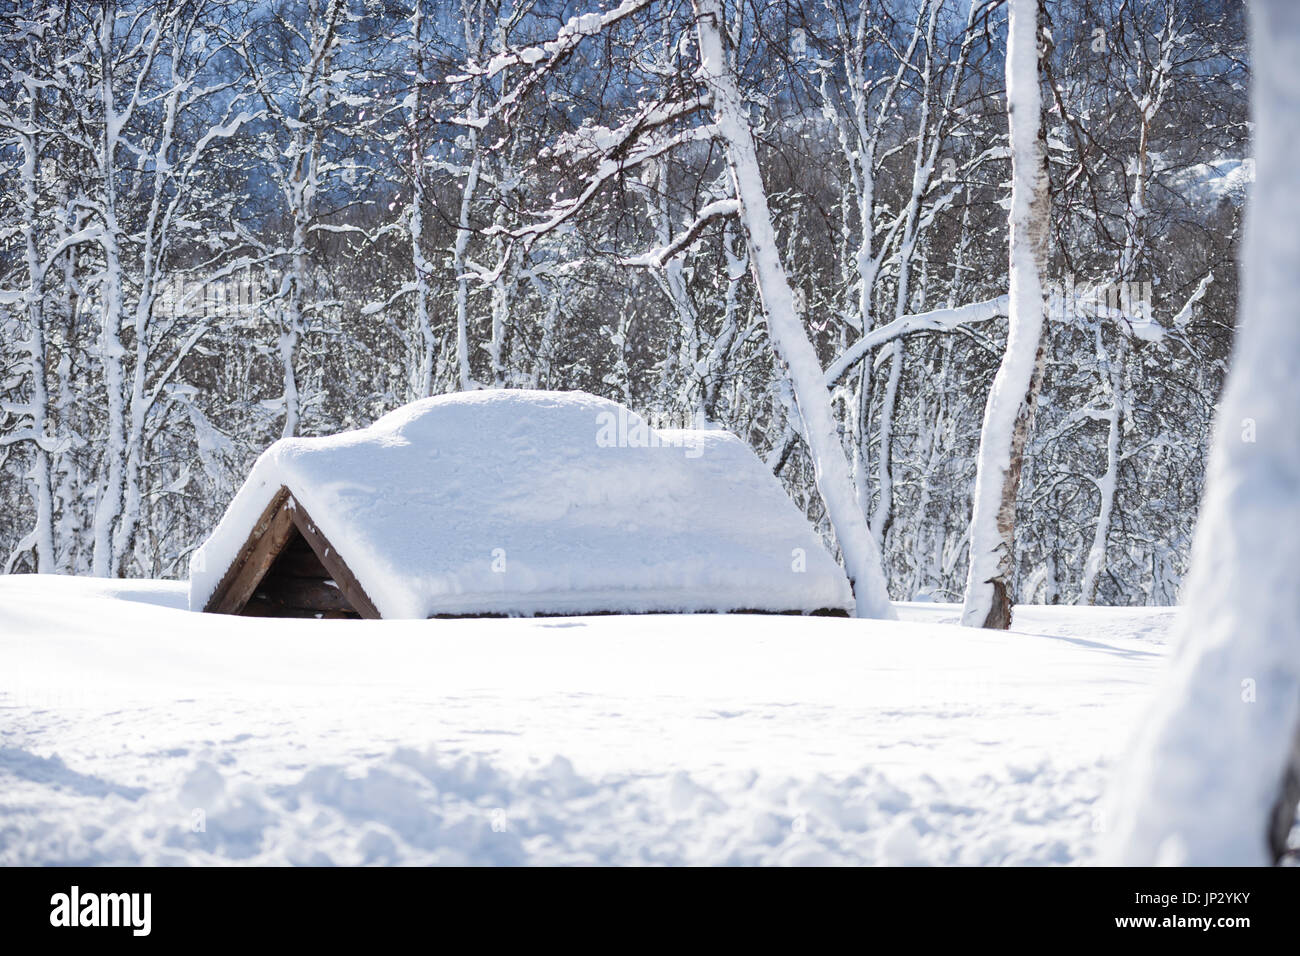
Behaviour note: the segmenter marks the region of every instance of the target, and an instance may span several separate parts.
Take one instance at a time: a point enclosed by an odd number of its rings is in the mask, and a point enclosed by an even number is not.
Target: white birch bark
[[[1041,278],[1047,254],[1049,204],[1045,144],[1041,122],[1041,95],[1039,83],[1039,0],[1009,0],[1009,32],[1006,59],[1007,96],[1012,160],[1010,227],[1009,331],[1005,353],[991,389],[982,426],[970,534],[969,566],[962,619],[965,626],[1009,628],[1014,597],[1016,499],[1025,445],[1042,376],[1044,326],[1046,303]]]
[[[474,386],[471,371],[469,355],[468,311],[469,277],[466,270],[467,249],[472,232],[470,217],[482,162],[478,147],[478,131],[471,126],[466,133],[469,149],[472,155],[462,190],[457,227],[452,253],[452,266],[456,284],[455,298],[456,320],[456,351],[458,384],[459,390],[471,390]],[[469,112],[472,117],[477,111],[472,104]]]
[[[287,112],[272,99],[267,101],[278,123],[291,131],[287,150],[288,170],[280,174],[291,225],[289,246],[282,251],[287,265],[276,297],[282,300],[274,312],[281,322],[276,342],[281,364],[283,417],[281,438],[298,434],[303,410],[303,398],[298,376],[298,352],[307,328],[308,314],[313,305],[308,298],[312,272],[307,243],[318,219],[317,201],[322,148],[325,133],[331,63],[339,41],[338,29],[346,14],[345,0],[310,0],[303,35],[307,43],[306,58]]]
[[[134,269],[138,286],[132,315],[134,356],[127,413],[126,463],[123,472],[123,508],[113,535],[113,562],[115,573],[124,571],[139,527],[143,502],[142,471],[151,419],[160,394],[182,361],[207,330],[206,322],[200,321],[184,335],[160,370],[155,354],[157,339],[173,329],[177,316],[157,316],[159,294],[167,278],[176,217],[193,197],[195,169],[212,143],[231,137],[252,116],[245,112],[222,117],[198,127],[202,132],[191,141],[179,142],[178,126],[184,113],[194,114],[196,105],[205,104],[220,87],[200,89],[199,73],[213,52],[207,48],[193,61],[186,52],[201,8],[178,8],[175,15],[155,27],[167,40],[159,49],[164,52],[167,71],[158,127],[143,137],[149,149],[135,148],[146,156],[151,171],[148,208],[135,239],[142,246]]]
[[[925,35],[919,117],[917,127],[910,196],[901,218],[903,222],[897,256],[898,266],[895,299],[895,321],[907,313],[911,294],[911,265],[919,239],[918,221],[921,203],[928,188],[933,164],[941,139],[938,131],[930,138],[931,93],[935,68],[934,47],[940,4],[935,3],[930,6],[930,15]],[[888,346],[890,369],[881,400],[877,469],[878,492],[876,508],[871,515],[869,524],[878,549],[883,551],[885,535],[893,515],[894,468],[893,455],[893,424],[904,360],[903,342],[896,340]],[[959,63],[954,82],[954,91],[960,83],[962,69]]]
[[[1237,336],[1225,391],[1219,409],[1207,483],[1173,655],[1151,712],[1142,722],[1113,799],[1107,842],[1110,860],[1123,864],[1256,865],[1271,862],[1283,851],[1300,795],[1300,576],[1300,502],[1300,375],[1300,325],[1294,316],[1300,288],[1295,265],[1300,259],[1300,187],[1293,168],[1300,141],[1300,7],[1287,0],[1257,0],[1250,4],[1256,175],[1243,254],[1244,285]]]
[[[1168,7],[1164,28],[1158,38],[1159,59],[1152,67],[1138,53],[1136,85],[1129,96],[1138,115],[1139,139],[1132,166],[1134,180],[1125,215],[1125,244],[1117,269],[1118,288],[1126,293],[1139,277],[1146,258],[1148,237],[1146,191],[1150,169],[1149,140],[1152,124],[1166,97],[1170,80],[1169,70],[1177,33],[1174,22],[1174,6]],[[1112,396],[1107,422],[1106,469],[1096,483],[1099,494],[1098,515],[1081,582],[1079,604],[1095,604],[1101,576],[1106,566],[1107,546],[1118,488],[1122,451],[1124,416],[1128,398],[1125,376],[1128,352],[1124,327],[1120,327],[1114,356],[1106,355],[1099,326],[1096,339],[1102,377]],[[1125,293],[1123,307],[1131,306]]]
[[[895,618],[889,601],[878,552],[858,503],[819,360],[805,330],[797,320],[794,299],[780,256],[759,168],[753,136],[745,114],[723,38],[724,22],[721,0],[694,0],[701,57],[701,79],[712,92],[715,124],[725,144],[735,186],[752,269],[768,322],[769,337],[779,359],[785,363],[798,405],[815,468],[817,485],[836,535],[855,594],[859,617]]]
[[[1101,324],[1097,323],[1096,342],[1099,357],[1103,360],[1104,370],[1110,385],[1111,403],[1107,416],[1106,468],[1102,476],[1095,482],[1099,495],[1099,510],[1080,586],[1080,604],[1094,605],[1101,574],[1105,568],[1106,550],[1118,485],[1121,451],[1120,447],[1125,403],[1124,367],[1127,357],[1123,334],[1119,338],[1114,356],[1108,356],[1102,342]]]
[[[458,213],[456,234],[451,252],[452,269],[455,280],[456,349],[457,384],[460,391],[470,390],[476,387],[471,374],[468,317],[469,280],[467,257],[469,242],[473,233],[472,213],[482,169],[483,160],[480,130],[481,82],[476,78],[466,113],[464,128],[465,150],[470,160],[465,168]],[[481,63],[485,52],[483,9],[466,2],[461,9],[467,56],[475,63]]]
[[[43,290],[45,271],[40,255],[37,168],[40,145],[39,87],[34,77],[27,76],[23,80],[27,104],[27,117],[9,117],[18,140],[22,157],[19,175],[21,182],[20,220],[24,238],[26,281],[23,297],[26,324],[24,344],[30,380],[29,395],[24,408],[33,459],[28,480],[35,518],[33,529],[19,544],[10,561],[28,548],[34,551],[37,571],[48,572],[55,568],[52,474],[53,437],[49,434],[50,416]],[[29,54],[34,57],[37,52],[35,43],[29,41]]]
[[[97,173],[100,185],[101,244],[104,258],[99,354],[103,372],[107,434],[102,453],[104,463],[93,521],[93,575],[101,577],[114,576],[118,571],[113,548],[113,533],[122,510],[127,452],[126,442],[124,349],[120,337],[123,314],[123,281],[120,245],[122,231],[117,219],[115,178],[121,130],[128,118],[134,99],[119,113],[115,99],[115,80],[113,67],[115,8],[109,4],[100,13],[97,40],[101,71],[100,84],[103,125],[100,135]]]
[[[425,150],[422,134],[422,93],[426,78],[424,74],[423,13],[423,0],[414,0],[411,21],[410,51],[415,74],[408,117],[410,127],[409,156],[411,183],[411,198],[408,216],[408,225],[413,276],[415,322],[420,350],[415,377],[414,398],[432,396],[437,346],[429,311],[431,265],[423,253],[425,185]]]

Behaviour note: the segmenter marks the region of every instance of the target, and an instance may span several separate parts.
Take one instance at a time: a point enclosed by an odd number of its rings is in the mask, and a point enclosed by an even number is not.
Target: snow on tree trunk
[[[737,297],[740,285],[746,271],[747,263],[743,255],[738,255],[735,250],[735,237],[734,220],[728,219],[724,226],[722,248],[727,280],[724,295],[722,326],[704,364],[705,372],[700,410],[705,421],[711,421],[716,417],[721,386],[726,376],[726,359],[739,331],[737,321]]]
[[[1146,260],[1148,248],[1147,181],[1150,171],[1150,133],[1153,121],[1165,98],[1169,81],[1170,61],[1176,33],[1171,6],[1160,40],[1161,60],[1148,70],[1140,60],[1136,86],[1130,96],[1139,115],[1139,141],[1131,166],[1134,183],[1125,217],[1125,241],[1116,276],[1120,290],[1130,290]],[[1125,329],[1121,320],[1115,354],[1107,356],[1100,326],[1096,333],[1097,352],[1100,363],[1099,373],[1111,393],[1111,406],[1108,415],[1106,471],[1096,483],[1099,493],[1098,516],[1081,583],[1079,603],[1089,605],[1095,603],[1101,576],[1106,566],[1108,540],[1118,491],[1122,441],[1128,397],[1125,376],[1128,360]],[[1121,308],[1131,314],[1133,304],[1125,292]]]
[[[55,525],[56,554],[54,572],[64,574],[88,570],[87,563],[80,559],[85,547],[84,514],[76,505],[82,493],[84,473],[71,456],[61,455],[57,460],[52,481],[55,487],[54,498],[59,507]],[[55,322],[65,337],[69,337],[77,313],[75,279],[78,271],[79,247],[71,244],[60,257],[58,289],[53,309]],[[79,398],[79,380],[74,376],[70,357],[65,349],[54,368],[54,397],[53,409],[55,426],[60,434],[66,434],[72,429]],[[76,230],[77,214],[70,209],[69,184],[62,180],[56,188],[56,205],[60,212],[56,220],[54,234],[59,246]]]
[[[511,306],[516,284],[515,276],[518,265],[518,248],[509,244],[498,233],[495,243],[499,271],[492,285],[491,300],[491,333],[488,345],[489,361],[492,377],[492,388],[503,388],[506,382],[506,350],[505,345],[511,317]],[[498,228],[504,228],[506,210],[504,199],[497,204],[494,221]]]
[[[906,314],[912,294],[911,265],[924,227],[919,227],[918,220],[942,137],[936,133],[931,140],[930,119],[932,93],[936,67],[934,54],[936,33],[941,4],[936,3],[931,8],[925,36],[919,111],[911,191],[902,219],[904,223],[899,243],[895,298],[895,322]],[[902,341],[895,341],[888,346],[890,353],[890,371],[881,401],[877,468],[879,492],[877,506],[869,522],[877,548],[883,552],[886,536],[893,519],[894,493],[894,419],[897,408],[905,353]],[[957,88],[965,57],[965,47],[957,65],[953,91]],[[870,331],[864,323],[863,333]]]
[[[278,339],[278,348],[282,365],[284,417],[281,438],[293,437],[297,434],[301,412],[301,399],[296,370],[298,348],[304,329],[304,307],[309,271],[307,251],[307,236],[311,213],[309,206],[314,192],[309,184],[313,174],[310,168],[316,159],[307,157],[307,147],[300,137],[296,142],[298,153],[294,168],[292,187],[294,197],[292,245],[289,259],[290,267],[285,280],[287,287],[287,307]]]
[[[303,398],[297,374],[298,351],[308,328],[309,311],[317,305],[307,299],[312,275],[308,240],[319,219],[318,199],[325,133],[329,120],[326,114],[334,55],[339,43],[338,29],[347,12],[344,0],[332,0],[325,6],[309,6],[307,33],[309,57],[301,77],[294,104],[297,113],[292,119],[282,114],[279,120],[293,132],[288,152],[290,167],[286,191],[292,223],[291,247],[288,251],[288,270],[282,284],[287,299],[277,344],[282,364],[284,417],[281,435],[288,438],[298,434],[303,412]]]
[[[879,492],[877,505],[870,518],[869,524],[877,549],[883,551],[886,532],[892,519],[894,489],[893,432],[894,415],[897,410],[904,355],[902,342],[896,340],[885,347],[890,353],[890,367],[881,398],[879,424],[879,447],[877,461],[877,476]],[[905,287],[906,279],[900,274],[899,287]]]
[[[1010,625],[1014,586],[1014,539],[1016,500],[1025,446],[1042,377],[1046,303],[1041,278],[1046,262],[1049,208],[1045,138],[1040,116],[1038,0],[1010,0],[1006,74],[1012,166],[1010,229],[1009,331],[1005,353],[991,389],[982,425],[970,536],[970,558],[962,620],[963,625],[1006,629]]]
[[[1294,306],[1300,295],[1300,186],[1293,167],[1300,144],[1300,8],[1290,0],[1256,0],[1249,6],[1252,24],[1256,178],[1243,257],[1243,293],[1238,334],[1218,421],[1181,623],[1172,659],[1152,713],[1144,720],[1114,795],[1109,833],[1109,856],[1119,863],[1263,864],[1283,851],[1300,793],[1300,539],[1293,531],[1300,526],[1300,381],[1300,325]]]
[[[484,153],[488,146],[481,138],[480,108],[483,95],[483,87],[476,81],[465,113],[464,150],[468,153],[469,164],[461,170],[463,177],[455,237],[451,251],[451,263],[455,287],[457,389],[464,391],[475,388],[471,367],[469,337],[469,301],[468,249],[473,232],[472,215],[480,178],[483,174]],[[462,8],[461,24],[464,36],[466,57],[477,64],[486,54],[487,11],[480,6],[466,4]]]
[[[424,173],[425,149],[421,129],[421,93],[426,81],[424,74],[424,50],[422,37],[423,7],[421,0],[415,0],[411,20],[410,50],[415,69],[408,120],[410,126],[409,157],[412,192],[408,220],[413,275],[415,319],[420,351],[413,392],[418,399],[433,395],[433,382],[436,359],[436,342],[428,305],[431,294],[429,283],[432,267],[424,255],[423,249],[425,185]]]
[[[36,555],[36,571],[47,572],[53,570],[55,565],[51,455],[48,446],[49,401],[45,327],[42,293],[44,272],[38,247],[38,198],[37,179],[39,114],[37,85],[30,80],[25,84],[29,110],[27,127],[18,129],[21,145],[22,215],[27,285],[24,296],[28,320],[26,348],[30,370],[30,398],[27,409],[32,435],[33,464],[28,476],[35,515],[35,524],[29,539]]]
[[[456,284],[455,298],[456,318],[456,350],[459,390],[469,390],[474,387],[470,366],[468,336],[468,310],[469,278],[466,273],[467,251],[472,231],[470,216],[482,163],[477,130],[471,126],[467,131],[466,136],[472,156],[463,186],[456,233],[452,251],[452,266]],[[476,112],[475,106],[471,104],[470,115],[474,116]]]
[[[859,616],[892,619],[895,615],[889,601],[878,552],[857,500],[818,356],[797,317],[794,299],[781,259],[762,181],[753,137],[725,49],[721,0],[694,0],[701,61],[700,76],[712,94],[715,123],[726,147],[755,280],[767,319],[770,340],[779,358],[785,363],[804,426],[804,432],[814,464],[817,485],[841,549],[850,581],[853,585]]]
[[[1100,498],[1098,516],[1081,583],[1079,604],[1091,605],[1095,602],[1100,578],[1105,566],[1107,544],[1118,487],[1120,458],[1120,450],[1125,394],[1123,371],[1127,359],[1123,335],[1119,339],[1116,355],[1111,359],[1105,354],[1100,326],[1096,333],[1098,353],[1109,367],[1108,373],[1110,381],[1112,401],[1108,414],[1106,471],[1096,483]]]
[[[127,452],[125,431],[124,360],[126,353],[120,338],[123,310],[123,278],[119,242],[122,232],[117,218],[115,192],[116,160],[123,118],[115,108],[112,54],[114,16],[110,9],[100,14],[98,43],[101,63],[101,92],[103,111],[103,130],[99,145],[100,150],[98,175],[102,192],[103,229],[101,239],[104,261],[101,302],[99,357],[102,366],[107,424],[107,441],[103,451],[105,467],[96,502],[93,524],[93,575],[100,577],[116,576],[118,569],[113,549],[113,531],[122,510]]]

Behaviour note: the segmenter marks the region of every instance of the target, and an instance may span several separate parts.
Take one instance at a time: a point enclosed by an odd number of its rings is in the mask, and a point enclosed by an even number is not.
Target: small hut
[[[848,613],[853,601],[847,578],[775,478],[742,440],[724,431],[655,429],[620,404],[580,392],[486,390],[425,399],[395,410],[365,429],[324,437],[279,440],[260,457],[216,528],[191,561],[190,603],[193,610],[242,615],[335,618],[408,618],[680,612]]]

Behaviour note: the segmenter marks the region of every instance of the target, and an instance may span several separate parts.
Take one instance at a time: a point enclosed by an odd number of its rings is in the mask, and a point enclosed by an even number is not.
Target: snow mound
[[[584,393],[498,389],[424,399],[390,413],[365,429],[328,437],[282,439],[266,451],[191,564],[190,607],[202,609],[278,488],[285,486],[342,556],[384,618],[425,618],[439,614],[573,614],[589,612],[849,610],[853,601],[847,578],[776,480],[741,439],[722,431],[656,430],[621,405]]]

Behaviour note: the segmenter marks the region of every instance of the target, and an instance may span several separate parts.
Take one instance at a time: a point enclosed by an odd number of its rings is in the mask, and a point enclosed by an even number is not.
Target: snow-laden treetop
[[[846,577],[777,481],[742,440],[725,431],[653,429],[622,405],[581,392],[500,390],[451,394],[417,401],[387,414],[367,428],[327,437],[281,439],[261,456],[219,524],[191,561],[190,605],[202,609],[273,497],[283,485],[343,558],[384,618],[422,618],[437,614],[537,613],[852,609],[852,596]]]

